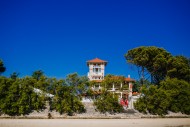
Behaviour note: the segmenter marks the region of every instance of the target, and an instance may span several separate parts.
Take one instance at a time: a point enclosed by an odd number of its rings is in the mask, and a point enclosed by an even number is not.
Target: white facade
[[[105,64],[103,63],[90,63],[89,66],[88,78],[91,80],[103,80],[104,78],[105,68]]]
[[[89,71],[87,77],[88,75],[89,80],[103,80],[104,79],[105,71],[105,67],[107,62],[99,59],[97,57],[96,59],[92,59],[94,60],[87,61],[87,65],[89,66]]]

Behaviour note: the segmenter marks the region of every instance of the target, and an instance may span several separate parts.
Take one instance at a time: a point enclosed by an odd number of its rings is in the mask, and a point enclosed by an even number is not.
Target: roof
[[[103,81],[101,80],[92,80],[98,83],[101,83]]]
[[[129,77],[128,77],[124,79],[126,80],[124,81],[131,82],[135,82],[135,80]]]
[[[129,77],[125,78],[124,76],[124,80],[127,82],[135,82],[135,79],[133,79]],[[104,80],[91,80],[97,83],[100,83]],[[115,76],[111,78],[116,79],[123,78],[119,76]]]
[[[135,82],[135,79],[133,79],[129,77],[117,76],[112,76],[111,79],[120,80],[120,79],[128,82]]]
[[[99,59],[100,58],[97,58],[87,61],[87,64],[92,63],[103,63],[107,64],[107,61]]]
[[[89,80],[96,83],[100,83],[104,80]]]

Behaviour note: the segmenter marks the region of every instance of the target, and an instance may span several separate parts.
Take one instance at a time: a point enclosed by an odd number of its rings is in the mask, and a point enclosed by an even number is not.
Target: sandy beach
[[[157,119],[0,119],[0,127],[43,127],[190,127],[190,118],[161,118]]]

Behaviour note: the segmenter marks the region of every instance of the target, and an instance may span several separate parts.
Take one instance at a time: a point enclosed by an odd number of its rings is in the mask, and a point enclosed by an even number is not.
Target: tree
[[[46,92],[54,95],[57,93],[57,87],[60,85],[65,86],[66,84],[66,83],[64,79],[58,80],[55,78],[49,78],[45,81],[48,83],[45,83],[49,85],[46,86]]]
[[[5,72],[6,68],[5,69],[4,64],[2,60],[0,58],[0,76],[1,74],[1,73]]]
[[[103,86],[105,90],[107,90],[111,88],[112,88],[112,87],[114,83],[115,87],[120,88],[121,83],[124,83],[125,77],[123,76],[110,75],[106,75],[102,83]]]
[[[40,111],[44,109],[45,109],[45,102],[46,100],[45,93],[38,93],[34,92],[34,87],[33,87],[36,82],[37,81],[30,77],[25,77],[21,79],[20,80],[20,92],[19,107],[23,107],[24,108],[20,111],[23,111],[25,113],[31,112],[33,110]]]
[[[77,92],[79,96],[86,94],[86,93],[91,91],[89,91],[90,89],[90,82],[87,76],[81,76],[80,79],[79,83],[77,87]]]
[[[47,90],[50,85],[48,81],[49,78],[43,75],[44,76],[40,76],[40,77],[37,81],[36,79],[36,84],[35,82],[34,87],[39,89],[45,92],[47,92]]]
[[[25,77],[21,79],[13,79],[9,78],[1,77],[0,88],[0,110],[4,113],[12,116],[19,115],[23,115],[31,113],[34,109],[35,110],[39,111],[44,109],[45,107],[45,102],[44,97],[35,93],[33,89],[33,85],[35,82],[36,81],[32,79],[34,78],[26,77]]]
[[[149,80],[145,80],[143,81],[143,86],[142,86],[142,79],[140,80],[135,81],[133,85],[133,90],[132,88],[133,92],[141,92],[141,88],[143,87],[144,85],[144,87],[148,87],[152,85],[150,81]]]
[[[67,75],[67,76],[65,80],[67,85],[71,87],[71,91],[70,91],[71,93],[80,97],[81,95],[86,93],[89,89],[91,83],[87,77],[88,76],[80,76],[76,73],[74,73]]]
[[[15,72],[13,72],[10,76],[10,78],[16,80],[18,77],[19,73]]]
[[[166,78],[166,80],[161,82],[161,88],[159,89],[162,89],[167,93],[169,94],[172,99],[171,99],[170,103],[169,110],[175,112],[181,112],[186,114],[190,114],[190,84],[187,82],[183,80],[180,80],[176,78]]]
[[[107,91],[103,91],[101,95],[95,100],[94,104],[96,107],[96,109],[102,113],[106,113],[107,112],[111,113],[115,113],[122,112],[123,111],[123,107],[118,103],[118,97],[117,95],[113,95],[113,94]]]
[[[126,55],[125,53],[125,57],[128,63],[130,63],[136,65],[139,71],[139,75],[143,82],[146,79],[151,78],[151,82],[157,84],[159,84],[160,81],[164,79],[167,73],[167,61],[171,58],[171,54],[164,49],[162,48],[158,48],[153,46],[147,47],[142,46],[142,47],[135,48],[131,50],[128,51]]]
[[[190,83],[190,59],[187,58],[183,56],[174,56],[173,58],[169,60],[168,65],[169,63],[168,67],[167,76],[169,76],[171,78],[175,78],[182,79]]]
[[[120,89],[121,83],[124,83],[125,77],[123,76],[117,76],[109,74],[107,75],[106,75],[101,85],[102,85],[103,89],[101,90],[101,94],[99,94],[99,97],[98,95],[94,103],[94,104],[96,107],[96,109],[102,113],[104,113],[108,112],[112,114],[112,113],[116,113],[121,112],[123,111],[123,107],[119,104],[119,99],[117,95],[113,93],[110,93],[110,91],[107,91],[113,87],[113,83],[115,87],[116,88]],[[93,83],[95,83],[94,81]]]
[[[75,94],[71,92],[74,89],[71,86],[59,84],[61,82],[57,82],[59,83],[57,84],[55,90],[56,88],[56,93],[53,99],[53,101],[51,105],[51,108],[56,110],[57,111],[61,114],[66,113],[69,115],[73,115],[73,113],[80,113],[85,112],[85,111],[84,107],[79,98]]]
[[[6,106],[7,102],[6,104],[5,101],[7,97],[8,91],[11,89],[9,89],[12,84],[13,81],[11,79],[4,77],[0,76],[0,112],[4,113],[3,108],[9,108],[7,107]]]
[[[152,114],[165,115],[169,111],[177,112],[181,112],[186,114],[190,114],[190,101],[189,103],[190,95],[190,84],[187,82],[183,80],[180,80],[176,78],[165,78],[167,79],[161,82],[160,83],[160,87],[151,85],[152,86],[150,86],[146,88],[144,86],[142,90],[142,94],[141,98],[139,98],[135,104],[135,108],[141,112],[147,113],[148,112]]]
[[[43,76],[44,76],[44,72],[41,70],[36,70],[38,71],[34,71],[32,75],[32,77],[38,81],[42,75]]]
[[[51,107],[57,111],[61,114],[63,113],[67,113],[69,115],[73,115],[73,113],[80,113],[85,112],[84,106],[80,100],[80,95],[82,92],[85,86],[84,84],[87,82],[87,78],[83,77],[79,77],[77,73],[72,73],[74,74],[70,74],[67,76],[65,81],[63,81],[64,83],[63,85],[61,81],[60,83],[59,80],[54,87],[56,90],[55,96],[53,100],[52,105]]]
[[[133,85],[132,91],[133,90],[132,92],[139,92],[140,90],[141,85],[140,84],[139,82],[135,82]]]

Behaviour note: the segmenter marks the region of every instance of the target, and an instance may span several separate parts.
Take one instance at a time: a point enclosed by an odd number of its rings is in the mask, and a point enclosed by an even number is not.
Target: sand
[[[157,119],[0,119],[0,127],[190,127],[190,118],[159,118],[161,119],[155,118]]]

